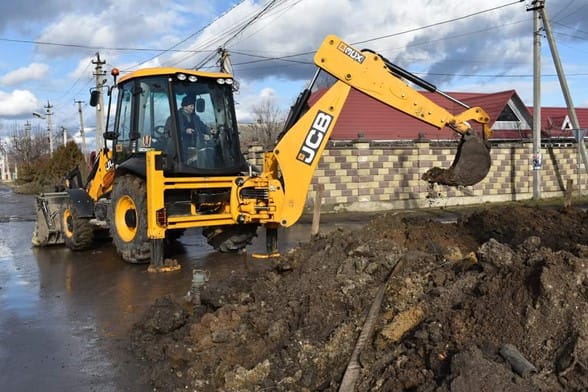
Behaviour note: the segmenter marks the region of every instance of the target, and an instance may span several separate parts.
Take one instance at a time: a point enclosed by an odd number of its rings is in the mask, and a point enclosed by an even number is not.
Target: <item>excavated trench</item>
[[[145,366],[150,382],[156,390],[241,391],[473,391],[588,391],[588,214],[577,208],[555,209],[517,204],[505,207],[485,207],[464,215],[456,223],[442,224],[424,216],[385,214],[374,219],[359,230],[338,229],[322,234],[278,259],[266,270],[236,275],[218,284],[210,284],[202,290],[200,306],[183,298],[163,297],[154,303],[135,326],[131,339],[132,350]],[[373,303],[378,296],[382,303]]]

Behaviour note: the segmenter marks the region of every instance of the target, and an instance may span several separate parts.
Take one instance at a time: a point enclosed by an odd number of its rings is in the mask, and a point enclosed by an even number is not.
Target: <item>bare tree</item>
[[[252,138],[260,143],[266,148],[270,148],[274,145],[276,137],[282,129],[284,122],[282,112],[276,104],[275,100],[267,98],[252,108],[254,119],[254,123],[249,126],[249,129],[252,135]]]
[[[12,132],[10,139],[10,145],[8,146],[9,154],[14,161],[20,166],[27,166],[38,160],[40,158],[48,154],[48,142],[47,137],[39,133],[32,134],[31,131],[24,129],[19,129]]]

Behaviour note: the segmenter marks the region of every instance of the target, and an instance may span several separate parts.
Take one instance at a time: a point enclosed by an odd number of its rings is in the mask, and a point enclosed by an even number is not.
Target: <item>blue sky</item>
[[[54,131],[65,127],[71,136],[79,131],[80,124],[77,101],[83,101],[84,127],[93,128],[96,114],[88,104],[90,88],[94,85],[92,61],[98,51],[108,73],[114,66],[125,72],[147,66],[174,66],[215,70],[216,49],[224,46],[231,54],[235,77],[240,81],[240,92],[236,95],[238,117],[241,122],[251,121],[251,107],[269,98],[285,112],[313,74],[312,55],[327,34],[336,34],[359,48],[370,48],[381,53],[390,60],[428,80],[444,91],[494,92],[515,89],[527,105],[533,105],[532,55],[533,45],[532,12],[526,11],[531,1],[488,0],[483,2],[465,2],[461,0],[415,0],[399,2],[384,2],[373,0],[267,0],[219,1],[107,0],[99,2],[72,2],[68,0],[21,0],[0,3],[0,136],[8,135],[28,121],[36,128],[46,129],[45,121],[32,117],[33,112],[44,113],[48,101],[52,105]],[[577,107],[588,107],[588,3],[584,0],[545,0],[546,7],[574,103]],[[547,42],[542,38],[542,105],[547,106],[565,106]]]

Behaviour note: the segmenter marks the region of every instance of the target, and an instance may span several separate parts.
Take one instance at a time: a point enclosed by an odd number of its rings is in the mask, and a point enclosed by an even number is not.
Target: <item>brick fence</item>
[[[488,175],[481,183],[468,187],[432,186],[421,179],[422,174],[434,166],[446,168],[452,164],[457,144],[425,141],[400,143],[388,143],[356,141],[346,143],[330,142],[323,155],[313,178],[307,197],[306,207],[311,210],[318,189],[323,189],[322,211],[374,211],[395,209],[435,207],[475,204],[489,202],[532,199],[533,194],[532,142],[522,142],[493,144],[491,152],[492,166]],[[563,143],[542,146],[542,166],[539,172],[542,198],[563,196],[568,179],[573,180],[575,195],[586,193],[588,176],[583,167],[575,144]],[[261,168],[262,148],[250,147],[247,160]]]

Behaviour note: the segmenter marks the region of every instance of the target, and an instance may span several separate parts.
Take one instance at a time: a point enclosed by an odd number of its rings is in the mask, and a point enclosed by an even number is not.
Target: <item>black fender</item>
[[[71,204],[71,208],[75,210],[78,217],[83,218],[90,218],[94,217],[94,201],[88,194],[84,189],[78,188],[73,189],[66,189],[67,194],[68,193]]]
[[[116,176],[128,173],[130,173],[142,178],[146,178],[146,162],[145,153],[132,156],[123,162],[116,166]]]

